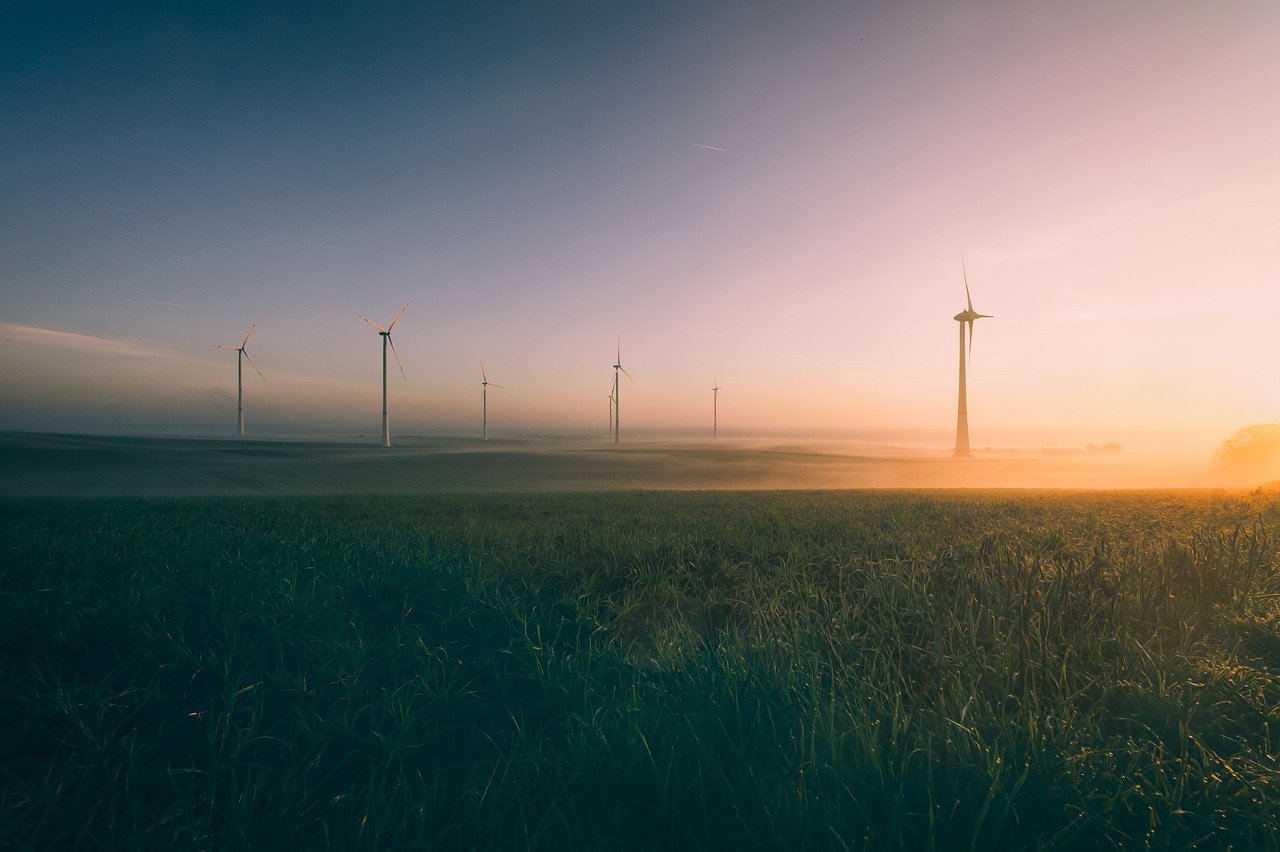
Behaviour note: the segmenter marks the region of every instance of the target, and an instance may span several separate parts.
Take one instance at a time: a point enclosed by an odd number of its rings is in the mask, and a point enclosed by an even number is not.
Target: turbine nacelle
[[[265,381],[265,377],[257,366],[253,361],[247,350],[247,344],[259,321],[255,320],[251,325],[240,346],[213,344],[213,348],[241,353],[244,357],[258,374],[263,381]]]
[[[407,376],[399,359],[391,335],[393,329],[405,312],[408,305],[407,301],[385,329],[363,314],[358,315],[361,320],[375,330],[383,339],[382,364],[382,409],[382,434],[384,447],[391,447],[387,400],[386,361],[386,354],[389,347],[403,378],[407,380]]]
[[[386,344],[389,344],[394,358],[403,378],[407,380],[407,376],[400,361],[391,336],[391,331],[406,311],[409,302],[404,305],[385,329],[361,313],[358,318],[374,329],[383,337]]]
[[[974,310],[967,278],[967,271],[962,253],[962,269],[967,307],[953,317],[959,324],[959,386],[957,412],[956,442],[954,455],[958,458],[970,458],[967,402],[966,369],[972,353],[974,322],[981,318],[989,318],[993,316],[979,313]]]

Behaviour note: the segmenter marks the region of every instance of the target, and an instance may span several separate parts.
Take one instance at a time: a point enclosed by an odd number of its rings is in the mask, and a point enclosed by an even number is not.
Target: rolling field
[[[661,492],[0,500],[0,731],[0,847],[329,848],[1275,848],[1280,805],[1280,572],[1276,544],[1280,497],[1274,491],[1085,493],[1014,491]]]
[[[0,433],[0,497],[202,496],[604,491],[639,489],[789,489],[959,487],[1164,488],[1210,485],[1205,464],[1159,456],[1046,456],[1039,454],[982,454],[962,462],[940,455],[829,442],[803,443],[757,440],[706,442],[629,442],[618,448],[599,438],[552,438],[493,440],[403,437],[389,450],[368,442],[154,438]]]

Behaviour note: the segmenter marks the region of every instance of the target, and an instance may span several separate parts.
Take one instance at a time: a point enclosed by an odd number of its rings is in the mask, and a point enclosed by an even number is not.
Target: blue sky
[[[253,319],[261,322],[249,349],[269,380],[246,387],[249,430],[377,429],[379,341],[355,316],[385,321],[410,300],[395,340],[409,377],[392,384],[393,429],[461,432],[478,416],[480,360],[503,389],[489,399],[494,428],[601,428],[616,337],[637,384],[627,388],[628,421],[642,427],[696,426],[708,419],[712,376],[720,378],[722,423],[747,429],[858,428],[949,429],[955,417],[955,312],[962,307],[961,251],[980,312],[970,394],[975,445],[984,429],[1186,429],[1222,435],[1247,422],[1280,419],[1280,157],[1280,6],[1249,4],[577,4],[554,6],[364,4],[16,4],[2,14],[0,158],[0,428],[130,431],[234,423],[234,363],[210,344],[237,342]]]

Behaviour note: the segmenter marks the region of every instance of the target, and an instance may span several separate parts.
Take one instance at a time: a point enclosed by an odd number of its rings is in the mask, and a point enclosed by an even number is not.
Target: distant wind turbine
[[[403,378],[407,379],[391,339],[391,333],[395,325],[400,319],[407,308],[407,301],[385,329],[372,321],[365,315],[361,314],[359,318],[374,329],[381,335],[383,340],[382,363],[382,421],[383,447],[391,447],[387,400],[387,349],[389,345]]]
[[[966,294],[966,309],[953,318],[959,323],[959,384],[956,440],[954,456],[958,458],[971,457],[967,413],[967,392],[966,369],[972,346],[974,321],[979,318],[991,318],[993,315],[985,315],[975,312],[972,305],[963,258],[962,265]],[[968,347],[966,347],[966,323],[968,327]]]
[[[620,356],[620,337],[619,335],[616,361],[613,366],[615,371],[613,385],[613,402],[614,416],[613,420],[615,445],[620,443],[620,386],[619,373],[625,375],[634,382],[634,378],[622,367]]]
[[[607,397],[609,409],[608,415],[609,431],[608,433],[611,438],[613,433],[614,403],[614,396],[613,396],[612,387],[611,390]]]
[[[483,363],[481,363],[482,371],[482,382],[483,438],[487,441],[487,388],[490,386],[501,388],[502,386],[495,383],[488,382]]]
[[[265,377],[257,367],[248,354],[246,349],[247,343],[259,320],[254,320],[239,347],[217,344],[213,344],[215,348],[237,352],[238,426],[239,436],[245,436],[245,427],[243,407],[242,367],[242,360],[247,359],[265,382]]]
[[[713,438],[718,438],[718,391],[722,388],[718,384],[718,379],[713,379]]]

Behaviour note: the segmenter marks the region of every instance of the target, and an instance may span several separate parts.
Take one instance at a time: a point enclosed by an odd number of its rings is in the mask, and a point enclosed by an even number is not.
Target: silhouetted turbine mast
[[[388,448],[392,445],[390,441],[387,397],[387,350],[389,346],[403,377],[407,380],[407,376],[404,371],[391,339],[391,332],[406,310],[408,302],[405,304],[385,329],[372,321],[365,315],[361,314],[359,318],[378,332],[382,337],[383,342],[382,361],[382,422],[383,446]]]
[[[256,366],[247,352],[246,345],[258,322],[255,320],[246,334],[242,343],[239,347],[217,344],[213,344],[214,348],[237,352],[238,432],[240,436],[245,436],[245,426],[243,406],[242,368],[242,359],[246,359],[265,382],[265,377]]]
[[[484,367],[482,362],[482,407],[483,413],[482,417],[483,429],[483,439],[487,441],[487,388],[490,386],[501,388],[502,386],[495,383],[488,382],[485,373]]]
[[[718,438],[718,391],[722,388],[718,384],[718,380],[713,378],[713,438]]]
[[[620,356],[620,336],[618,340],[616,360],[614,365],[613,402],[614,416],[613,420],[615,445],[620,443],[620,397],[619,392],[620,386],[619,373],[626,375],[628,379],[634,382],[634,378],[622,367]]]
[[[956,439],[954,456],[958,458],[971,457],[967,412],[967,384],[966,367],[971,353],[974,321],[979,318],[989,318],[993,316],[980,314],[973,310],[967,279],[967,272],[962,256],[962,265],[966,294],[966,309],[953,318],[959,323],[959,382]],[[968,332],[968,347],[966,347],[966,324]]]

